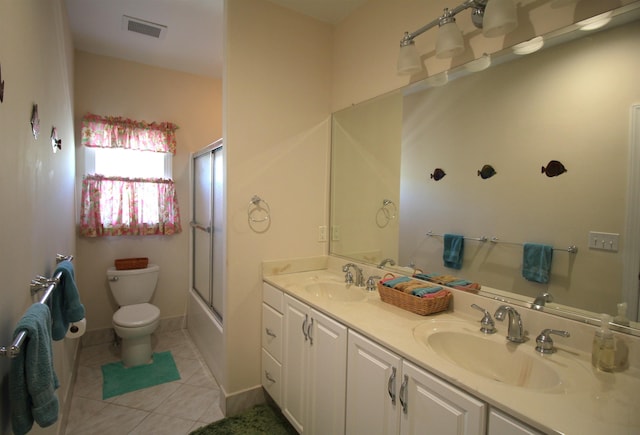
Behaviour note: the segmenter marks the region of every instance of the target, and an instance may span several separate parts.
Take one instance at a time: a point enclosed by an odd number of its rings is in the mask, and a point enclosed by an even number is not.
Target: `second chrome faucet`
[[[506,305],[502,305],[495,311],[494,318],[499,321],[503,321],[506,315],[508,315],[508,325],[507,340],[517,343],[521,343],[526,340],[524,328],[520,315],[513,307]]]

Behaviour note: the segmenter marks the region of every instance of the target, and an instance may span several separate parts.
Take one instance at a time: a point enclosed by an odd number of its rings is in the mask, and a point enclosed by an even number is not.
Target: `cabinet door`
[[[401,435],[420,435],[430,433],[441,435],[479,435],[485,433],[486,405],[482,402],[440,379],[432,375],[408,362],[403,361],[403,378],[400,398],[404,404],[401,420]]]
[[[346,434],[363,434],[372,435],[397,434],[399,429],[399,401],[397,400],[400,383],[400,358],[387,350],[353,331],[349,331],[348,350]]]
[[[542,433],[534,429],[506,414],[496,409],[491,409],[489,414],[488,435],[542,435]]]
[[[308,395],[309,401],[308,420],[306,421],[305,432],[310,434],[323,435],[329,434],[334,435],[344,434],[345,426],[346,367],[347,355],[347,327],[312,309],[311,314],[312,325],[309,330],[309,373],[307,377],[309,384]]]
[[[283,373],[282,412],[299,433],[304,433],[305,411],[306,404],[305,400],[308,352],[306,348],[308,344],[307,330],[310,319],[310,311],[308,306],[285,294],[284,303],[284,336],[283,357],[282,361]]]

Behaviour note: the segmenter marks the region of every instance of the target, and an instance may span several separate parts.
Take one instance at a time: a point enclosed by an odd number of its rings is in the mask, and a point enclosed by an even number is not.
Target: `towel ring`
[[[381,209],[385,215],[386,218],[390,220],[396,218],[397,212],[397,207],[393,201],[388,199],[384,199],[383,204]]]
[[[384,199],[381,207],[377,210],[376,215],[376,223],[379,228],[384,228],[389,224],[391,220],[395,219],[397,214],[397,208],[394,202],[388,199]]]
[[[248,216],[249,222],[253,223],[257,223],[269,221],[270,217],[270,208],[269,204],[258,196],[254,195],[249,203],[248,208]],[[254,214],[260,211],[264,211],[264,217],[258,219],[254,218]]]

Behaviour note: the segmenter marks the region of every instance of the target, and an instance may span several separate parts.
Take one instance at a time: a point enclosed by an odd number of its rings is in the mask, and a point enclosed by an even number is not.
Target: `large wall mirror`
[[[638,165],[629,159],[639,160],[640,124],[632,134],[634,119],[640,119],[640,74],[640,9],[637,4],[613,11],[614,19],[604,28],[591,32],[580,31],[576,25],[545,36],[545,49],[519,57],[510,48],[492,56],[492,67],[477,72],[477,63],[450,70],[445,86],[431,78],[333,114],[331,192],[331,254],[374,264],[390,257],[399,265],[432,273],[452,275],[481,284],[480,294],[527,306],[538,296],[548,292],[553,300],[542,309],[571,317],[598,318],[597,313],[617,314],[617,303],[628,302],[628,316],[637,321],[640,238],[638,208]],[[549,283],[532,282],[522,277],[523,244],[529,242],[554,246]],[[452,269],[443,266],[443,235],[449,233],[465,236],[462,268]],[[617,246],[601,246],[602,237],[612,237]],[[567,172],[558,171],[554,161],[561,163]],[[635,323],[623,330],[636,333]],[[490,165],[496,172],[490,176],[485,165]]]

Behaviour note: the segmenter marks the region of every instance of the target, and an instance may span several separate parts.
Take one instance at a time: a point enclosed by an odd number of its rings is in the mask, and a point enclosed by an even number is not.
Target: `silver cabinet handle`
[[[392,406],[396,404],[396,391],[395,393],[396,387],[396,367],[392,367],[392,372],[388,380],[388,393],[391,399]]]
[[[305,319],[303,322],[302,327],[302,331],[306,341],[308,340],[307,329],[308,316],[309,315],[305,314]]]
[[[310,341],[310,345],[313,345],[313,338],[311,334],[312,329],[314,321],[314,320],[312,317],[311,320],[308,326],[307,331],[307,336],[308,336]]]
[[[276,381],[271,375],[268,371],[265,370],[265,376],[267,380],[273,383],[277,382]]]
[[[408,375],[404,375],[403,381],[401,385],[400,394],[400,400],[404,414],[407,414],[408,410]]]
[[[268,328],[265,328],[265,331],[267,335],[274,338],[278,336],[270,329]]]

